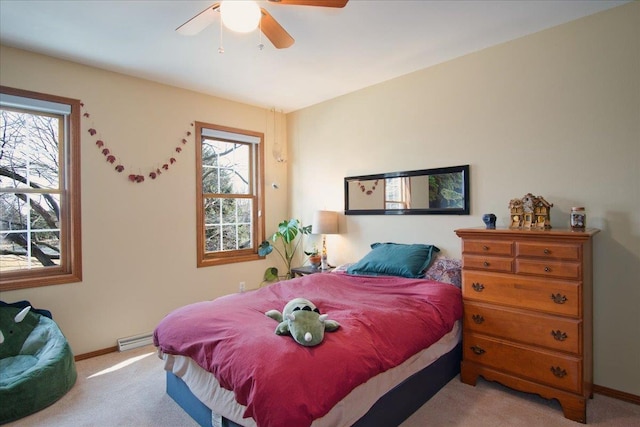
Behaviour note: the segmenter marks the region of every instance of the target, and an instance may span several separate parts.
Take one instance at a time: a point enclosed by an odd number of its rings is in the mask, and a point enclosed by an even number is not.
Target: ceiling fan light
[[[224,25],[229,29],[236,32],[245,33],[255,30],[258,26],[261,15],[260,9],[255,1],[248,1],[244,0],[240,1],[236,0],[235,1],[227,0],[221,2],[220,8],[221,18]]]

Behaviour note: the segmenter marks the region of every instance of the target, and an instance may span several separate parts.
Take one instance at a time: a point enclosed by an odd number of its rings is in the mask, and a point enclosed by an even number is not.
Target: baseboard
[[[103,349],[97,350],[92,352],[76,355],[74,358],[75,361],[78,361],[87,359],[119,351],[117,346],[112,346],[114,347],[110,347]]]
[[[640,405],[640,396],[629,393],[624,392],[601,386],[593,384],[593,392],[599,394],[609,397],[628,402]]]

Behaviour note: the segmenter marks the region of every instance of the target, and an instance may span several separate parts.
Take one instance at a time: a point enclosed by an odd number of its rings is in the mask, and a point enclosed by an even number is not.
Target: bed
[[[357,270],[365,258],[345,272],[315,274],[276,283],[260,289],[187,305],[168,314],[154,330],[154,342],[164,363],[167,379],[167,393],[202,426],[260,427],[281,426],[390,426],[400,424],[443,386],[459,373],[462,306],[458,283],[459,263],[445,269],[442,262],[431,263],[430,251],[427,259],[416,263],[411,272],[389,272]],[[302,346],[289,337],[274,334],[277,322],[264,314],[271,309],[281,310],[286,302],[297,297],[304,297],[314,302],[321,311],[340,324],[338,331],[326,333],[321,344],[313,347]]]

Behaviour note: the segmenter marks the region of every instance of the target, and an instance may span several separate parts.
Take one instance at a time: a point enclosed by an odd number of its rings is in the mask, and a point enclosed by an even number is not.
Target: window
[[[80,189],[80,101],[0,86],[0,290],[9,290],[81,281],[82,277],[81,258]]]
[[[246,261],[259,259],[258,248],[264,237],[264,220],[262,216],[263,206],[263,134],[249,131],[196,122],[196,133],[197,209],[197,223],[198,267]]]

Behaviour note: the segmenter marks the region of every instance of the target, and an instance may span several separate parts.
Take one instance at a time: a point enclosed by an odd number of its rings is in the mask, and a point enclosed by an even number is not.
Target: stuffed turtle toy
[[[337,321],[327,319],[328,314],[320,314],[319,309],[310,301],[304,298],[295,298],[287,303],[284,308],[282,314],[277,310],[270,310],[265,313],[268,317],[280,322],[276,328],[275,333],[278,335],[291,335],[295,341],[304,346],[315,346],[319,344],[323,341],[325,331],[331,332],[337,330],[340,326]]]

